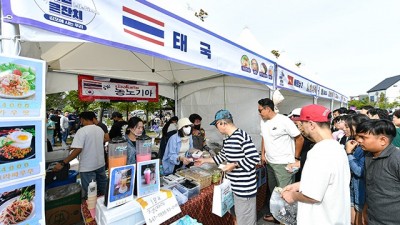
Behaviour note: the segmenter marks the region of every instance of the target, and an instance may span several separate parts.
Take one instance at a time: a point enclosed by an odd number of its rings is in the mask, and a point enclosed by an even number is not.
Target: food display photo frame
[[[44,162],[44,152],[45,150],[44,143],[42,120],[34,120],[32,121],[2,121],[0,124],[0,182],[4,182],[16,180],[45,173]]]
[[[46,61],[17,56],[0,55],[0,83],[2,84],[0,87],[0,118],[31,117],[44,117],[44,110],[45,95],[44,91],[45,85],[44,80],[46,69]]]
[[[44,224],[44,177],[37,177],[34,179],[27,179],[20,182],[14,182],[10,184],[0,188],[0,224]]]
[[[159,159],[154,159],[156,160],[152,160],[140,162],[137,163],[137,196],[138,198],[153,194],[160,191],[160,182],[159,163]]]
[[[111,168],[110,173],[109,183],[109,187],[105,197],[105,204],[108,209],[125,203],[133,200],[133,193],[135,185],[135,174],[136,164],[131,164],[129,165]]]

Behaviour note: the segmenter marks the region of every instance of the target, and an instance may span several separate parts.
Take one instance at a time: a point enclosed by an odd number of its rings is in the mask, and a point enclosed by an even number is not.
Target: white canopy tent
[[[118,14],[118,20],[109,21],[112,17],[99,18],[105,14],[110,15],[115,11],[125,16],[126,12],[117,11],[122,7],[118,5],[110,10],[109,6],[99,1],[93,1],[99,14],[88,12],[93,14],[92,20],[87,24],[87,30],[83,31],[44,20],[40,14],[44,9],[35,9],[35,5],[28,7],[24,1],[18,0],[9,1],[3,0],[7,9],[5,13],[13,15],[5,15],[6,21],[16,23],[11,29],[5,22],[2,27],[2,44],[7,41],[8,36],[14,34],[9,30],[20,31],[18,36],[10,37],[13,41],[17,37],[22,41],[22,48],[21,55],[45,60],[48,64],[49,70],[46,79],[46,93],[52,93],[62,91],[77,89],[77,75],[81,74],[140,81],[155,82],[159,84],[159,93],[164,96],[176,99],[178,108],[176,113],[180,117],[186,117],[195,112],[202,116],[207,135],[213,142],[221,138],[214,129],[206,124],[212,121],[216,111],[222,108],[230,110],[234,117],[235,123],[240,127],[250,133],[258,146],[259,142],[259,117],[257,113],[257,101],[262,98],[270,97],[271,91],[275,89],[276,75],[276,63],[271,60],[271,55],[260,47],[246,30],[236,44],[191,22],[177,16],[145,1],[123,1],[124,6],[130,6],[144,14],[152,15],[163,22],[164,39],[175,39],[175,32],[187,32],[187,36],[200,41],[206,41],[211,44],[212,60],[206,60],[193,55],[196,51],[189,46],[188,53],[177,52],[175,47],[165,41],[165,48],[161,48],[140,40],[134,40],[120,37],[124,34],[112,28],[122,26],[119,20],[122,16]],[[240,58],[243,54],[275,68],[274,78],[270,79],[260,76],[253,76],[240,69]],[[294,108],[315,102],[314,96],[283,89],[281,91],[286,100],[279,106],[281,113],[288,113]],[[107,32],[95,33],[99,27],[111,29]],[[323,100],[325,107],[328,102]]]

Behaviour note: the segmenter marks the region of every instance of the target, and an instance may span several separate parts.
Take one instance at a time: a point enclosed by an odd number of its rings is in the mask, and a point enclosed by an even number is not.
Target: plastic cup
[[[96,205],[97,197],[98,196],[88,196],[88,199],[86,200],[88,207],[89,210],[94,209]]]

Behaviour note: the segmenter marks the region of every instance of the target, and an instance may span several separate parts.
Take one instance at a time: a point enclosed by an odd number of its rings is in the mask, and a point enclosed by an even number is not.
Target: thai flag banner
[[[141,0],[128,0],[112,1],[94,0],[90,1],[84,0],[11,0],[1,0],[5,21],[42,29],[49,33],[60,34],[60,40],[65,40],[65,36],[72,37],[74,41],[86,41],[93,42],[169,60],[203,69],[210,70],[220,73],[256,81],[270,85],[274,83],[274,72],[276,68],[276,63],[254,51],[263,51],[256,49],[250,50],[227,39],[192,22],[147,1]],[[33,36],[26,37],[22,35],[22,39],[26,41],[54,41],[55,35],[46,35],[38,32]]]

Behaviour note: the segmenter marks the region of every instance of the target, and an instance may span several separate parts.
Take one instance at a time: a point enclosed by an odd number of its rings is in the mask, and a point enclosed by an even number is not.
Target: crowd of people
[[[247,224],[253,225],[257,222],[256,201],[257,187],[256,164],[266,164],[268,192],[272,193],[276,187],[282,188],[281,197],[290,204],[298,202],[297,224],[400,224],[400,214],[395,213],[400,203],[400,197],[398,189],[400,182],[400,127],[400,109],[389,115],[387,110],[366,106],[357,111],[341,108],[331,111],[326,107],[314,104],[294,109],[288,116],[276,112],[274,103],[270,98],[259,99],[257,109],[260,117],[261,147],[259,151],[246,131],[236,127],[231,113],[227,110],[223,109],[216,112],[214,121],[210,124],[225,136],[222,147],[216,155],[207,145],[205,130],[201,127],[202,117],[195,113],[186,118],[171,117],[163,127],[158,156],[162,165],[164,175],[172,174],[178,169],[206,163],[225,164],[223,169],[231,183],[235,205],[231,211],[239,225]],[[104,194],[106,178],[105,173],[106,166],[104,143],[115,138],[125,138],[128,143],[128,163],[136,163],[136,139],[145,134],[144,121],[137,116],[125,121],[120,113],[115,112],[111,115],[114,123],[109,132],[105,125],[100,123],[93,112],[84,112],[79,115],[79,119],[84,129],[77,130],[71,145],[72,153],[55,167],[57,171],[80,154],[80,169],[83,192],[87,193],[87,183],[92,179],[100,181],[99,191]],[[56,130],[59,122],[59,133],[48,134],[48,137],[58,137],[58,141],[65,142],[66,133],[71,129],[68,111],[61,116],[60,111],[49,115],[48,130]],[[195,160],[190,155],[193,149],[210,152],[211,158],[199,158]],[[267,203],[267,212],[263,219],[269,222],[278,223],[269,211],[269,203]],[[55,138],[50,142],[54,144]]]

